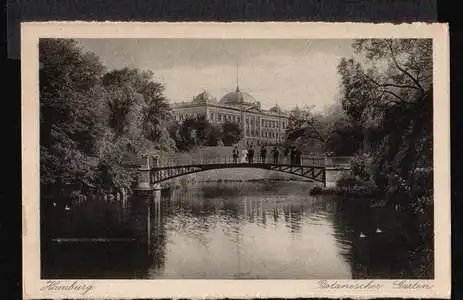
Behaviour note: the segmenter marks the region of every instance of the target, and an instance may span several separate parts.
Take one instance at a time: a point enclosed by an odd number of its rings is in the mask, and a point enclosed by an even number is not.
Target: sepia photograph
[[[447,132],[436,133],[435,41],[432,36],[340,37],[319,36],[295,37],[281,35],[248,37],[192,36],[175,37],[105,36],[36,36],[36,96],[34,130],[36,144],[37,190],[35,208],[39,290],[57,295],[63,290],[89,296],[99,280],[159,281],[175,279],[180,290],[182,280],[233,280],[236,284],[282,280],[313,281],[319,290],[360,289],[348,283],[363,282],[361,289],[380,289],[382,280],[392,281],[391,290],[431,292],[439,257],[436,253],[436,205],[449,199],[436,199],[436,135],[443,142]],[[441,98],[444,110],[449,99]],[[439,169],[444,179],[448,170]]]

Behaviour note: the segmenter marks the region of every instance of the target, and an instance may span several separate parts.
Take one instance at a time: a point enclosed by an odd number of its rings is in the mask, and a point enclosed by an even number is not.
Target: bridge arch
[[[318,182],[325,185],[326,177],[325,167],[321,166],[312,166],[264,163],[234,163],[232,164],[203,164],[187,165],[149,168],[149,166],[139,169],[140,173],[138,185],[138,189],[152,189],[160,183],[168,180],[186,175],[212,170],[229,169],[242,169],[247,168],[260,169],[281,172],[302,177],[308,179],[313,182]]]

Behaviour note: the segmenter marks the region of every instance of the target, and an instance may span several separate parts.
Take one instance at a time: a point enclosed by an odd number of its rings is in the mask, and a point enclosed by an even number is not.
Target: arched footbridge
[[[311,181],[320,183],[325,186],[329,186],[335,184],[337,178],[344,172],[350,169],[350,164],[346,162],[345,158],[341,159],[343,163],[334,163],[337,161],[332,158],[328,161],[327,159],[312,159],[305,162],[295,163],[278,163],[258,162],[252,163],[234,162],[230,160],[225,160],[221,162],[211,162],[203,161],[200,163],[196,163],[160,166],[159,160],[159,156],[152,156],[152,163],[148,156],[145,164],[138,169],[139,175],[137,190],[149,190],[156,189],[159,183],[178,177],[190,174],[211,170],[226,169],[249,168],[261,169],[285,173],[302,177]]]

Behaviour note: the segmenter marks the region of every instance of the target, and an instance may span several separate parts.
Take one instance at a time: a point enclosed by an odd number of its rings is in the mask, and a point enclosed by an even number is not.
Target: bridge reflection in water
[[[49,245],[49,258],[44,277],[71,278],[79,275],[85,278],[177,278],[245,279],[268,278],[309,279],[400,278],[409,276],[417,265],[409,257],[404,228],[398,226],[399,215],[370,207],[363,201],[323,196],[313,197],[307,194],[307,184],[290,183],[282,186],[259,183],[204,183],[188,190],[176,189],[161,192],[158,198],[152,197],[149,222],[149,250],[143,245],[111,243],[110,249],[102,247],[105,255],[95,256],[96,250],[78,243],[66,248],[64,243]],[[138,233],[147,233],[146,227],[141,226]],[[147,224],[140,215],[141,224]],[[119,255],[107,255],[113,251]],[[377,228],[381,229],[382,233],[376,233]],[[369,238],[360,238],[361,233]]]

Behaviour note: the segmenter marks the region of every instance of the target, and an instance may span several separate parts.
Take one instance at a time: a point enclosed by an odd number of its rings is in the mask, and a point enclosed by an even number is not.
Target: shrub
[[[361,185],[361,181],[353,175],[351,174],[344,174],[337,180],[336,185],[339,187],[350,187],[354,186]]]
[[[353,157],[351,161],[351,172],[353,176],[357,177],[362,180],[369,181],[372,177],[372,159],[368,154],[364,153],[363,154],[359,154]]]

